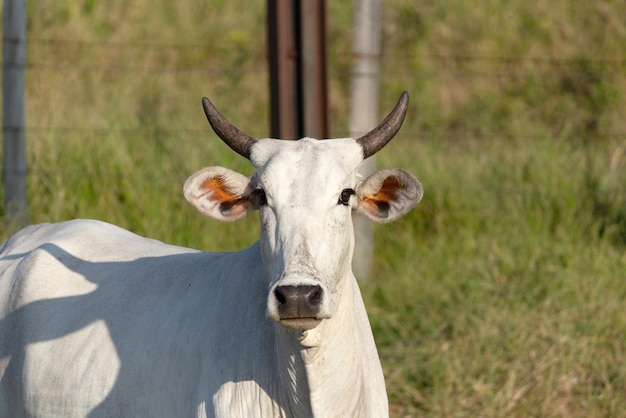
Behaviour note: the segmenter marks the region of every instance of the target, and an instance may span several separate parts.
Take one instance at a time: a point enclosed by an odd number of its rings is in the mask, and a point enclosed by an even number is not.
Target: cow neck
[[[300,352],[302,348],[298,340],[299,331],[288,330],[277,324],[275,325],[276,343],[277,367],[279,381],[277,386],[282,389],[279,395],[280,403],[285,412],[286,416],[301,417],[313,417],[313,413],[311,409],[310,394],[305,366]]]
[[[343,289],[337,289],[341,297],[331,319],[325,320],[316,328],[302,333],[288,331],[279,326],[284,349],[279,349],[279,362],[287,366],[280,368],[288,372],[283,376],[287,385],[292,391],[290,402],[292,408],[296,408],[303,413],[292,416],[337,417],[357,416],[364,417],[388,417],[387,399],[382,371],[365,309],[356,280],[351,272],[341,283]]]

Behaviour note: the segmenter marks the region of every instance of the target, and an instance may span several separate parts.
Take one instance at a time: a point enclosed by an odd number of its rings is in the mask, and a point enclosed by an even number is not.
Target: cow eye
[[[347,206],[349,205],[350,197],[355,194],[354,190],[350,188],[343,190],[340,195],[338,202],[340,204]]]
[[[259,188],[252,191],[251,196],[251,201],[254,208],[258,209],[258,208],[267,204],[267,199],[264,190]]]

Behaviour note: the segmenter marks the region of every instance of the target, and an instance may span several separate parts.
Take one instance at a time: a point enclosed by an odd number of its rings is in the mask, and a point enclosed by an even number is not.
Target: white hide
[[[354,239],[351,218],[351,209],[359,209],[381,223],[401,216],[421,199],[421,186],[412,176],[400,170],[390,170],[361,181],[356,170],[362,159],[361,147],[352,139],[320,141],[304,139],[297,141],[260,140],[252,148],[251,161],[258,171],[249,179],[226,168],[214,167],[196,172],[185,185],[185,195],[201,212],[221,220],[235,220],[254,208],[251,192],[263,188],[267,202],[260,209],[261,239],[247,249],[233,253],[207,253],[160,243],[99,221],[81,220],[27,227],[4,244],[0,254],[0,418],[31,417],[388,417],[388,407],[382,371],[365,309],[351,266]],[[318,319],[304,325],[280,323],[273,290],[282,285],[318,284],[324,290]],[[347,206],[337,202],[343,189],[356,190]],[[372,204],[391,195],[395,201]],[[394,189],[381,193],[383,182]]]

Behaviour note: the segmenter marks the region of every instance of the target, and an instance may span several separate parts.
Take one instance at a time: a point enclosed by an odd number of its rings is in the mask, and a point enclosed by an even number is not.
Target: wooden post
[[[302,94],[303,128],[302,135],[319,139],[328,139],[327,105],[326,20],[326,13],[325,0],[300,0],[301,44],[301,68]]]
[[[353,37],[353,64],[351,76],[350,119],[350,134],[352,138],[357,138],[368,132],[376,126],[378,122],[380,41],[381,37],[381,0],[357,0],[355,5]],[[370,221],[358,213],[354,215],[355,233],[355,252],[353,260],[353,270],[362,283],[367,284],[371,277],[374,242],[373,229]],[[362,175],[369,175],[374,171],[376,164],[374,155],[364,162],[361,171]]]
[[[283,139],[297,139],[306,136],[322,139],[328,136],[327,119],[325,28],[325,0],[268,0],[267,5],[268,39],[268,57],[270,73],[270,92],[271,119],[270,137]]]
[[[3,145],[3,163],[4,205],[6,220],[8,224],[14,227],[20,227],[27,224],[26,181],[25,125],[24,106],[26,33],[26,0],[4,0],[3,19]]]
[[[296,13],[294,0],[267,0],[268,47],[268,55],[270,79],[270,137],[284,139],[299,139],[302,130],[301,125],[299,104],[301,101],[298,77],[298,48],[296,36]]]

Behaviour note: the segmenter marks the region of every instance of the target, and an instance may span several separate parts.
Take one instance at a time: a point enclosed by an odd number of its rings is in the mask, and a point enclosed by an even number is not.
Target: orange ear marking
[[[373,210],[374,206],[379,212],[383,212],[388,211],[390,206],[388,196],[384,196],[381,198],[378,193],[374,198],[366,197],[363,199],[363,203],[370,206]]]
[[[385,178],[379,190],[374,194],[370,200],[375,200],[387,202],[396,199],[397,190],[401,188],[403,185],[402,181],[396,177],[390,177]]]
[[[223,177],[213,177],[204,181],[200,186],[201,189],[211,193],[211,198],[218,201],[234,203],[238,201],[239,199],[235,194],[224,185]]]
[[[400,178],[390,176],[385,178],[377,192],[362,198],[364,205],[365,211],[380,218],[387,218],[391,206],[391,202],[395,201],[397,197],[397,192],[404,186]]]

